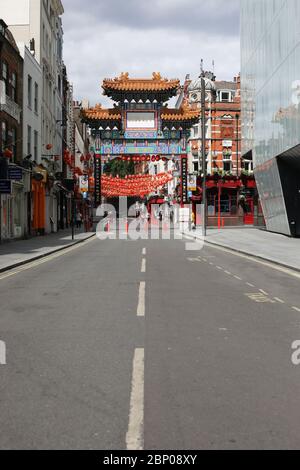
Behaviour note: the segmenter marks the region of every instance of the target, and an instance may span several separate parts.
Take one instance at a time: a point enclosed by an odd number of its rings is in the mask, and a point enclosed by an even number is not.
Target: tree
[[[117,159],[116,159],[109,161],[104,167],[104,173],[105,173],[114,177],[118,176],[121,178],[125,178],[125,176],[134,174],[134,169],[135,167],[133,162],[131,161],[125,161]]]

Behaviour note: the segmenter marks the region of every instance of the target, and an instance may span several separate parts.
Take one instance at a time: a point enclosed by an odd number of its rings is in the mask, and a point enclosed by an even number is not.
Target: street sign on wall
[[[12,194],[12,181],[10,180],[0,180],[0,194]]]
[[[18,167],[10,166],[8,168],[8,179],[18,181],[22,181],[23,177],[23,173],[22,168]]]

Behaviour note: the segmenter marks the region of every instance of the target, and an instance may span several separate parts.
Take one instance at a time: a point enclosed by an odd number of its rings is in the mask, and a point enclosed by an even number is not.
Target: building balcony
[[[0,111],[4,112],[10,116],[17,121],[18,124],[20,124],[21,114],[21,107],[11,99],[8,95],[4,94],[1,94],[0,107]]]

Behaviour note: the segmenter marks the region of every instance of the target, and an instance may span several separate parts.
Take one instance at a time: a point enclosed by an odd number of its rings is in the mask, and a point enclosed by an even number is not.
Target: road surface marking
[[[286,303],[281,299],[277,297],[275,297],[274,300],[282,304]]]
[[[202,258],[202,261],[207,262],[207,259],[206,258]]]
[[[210,262],[208,263],[212,266],[214,266],[214,263]]]
[[[269,294],[263,290],[261,289],[260,288],[260,292],[266,296],[269,296]]]
[[[255,288],[255,286],[251,283],[247,282],[246,284],[250,287]]]
[[[96,239],[94,236],[83,242],[77,244],[66,248],[59,251],[55,253],[43,256],[44,257],[35,261],[29,262],[11,271],[6,272],[0,275],[0,280],[2,280],[13,276],[25,271],[41,265],[57,258],[65,255],[79,248],[84,246],[92,241],[95,241]]]
[[[225,271],[226,274],[231,275],[233,274],[229,271]]]
[[[226,248],[212,244],[209,244],[209,247],[235,256],[238,257],[257,263],[272,269],[283,273],[296,278],[300,279],[300,272],[294,271],[293,270],[293,269],[286,268],[283,266],[277,265],[271,262],[260,260],[262,259],[255,258],[255,256],[249,256],[245,254],[237,252],[236,251],[229,248]]]
[[[298,312],[300,312],[300,308],[294,306],[293,308],[292,306],[292,309]]]
[[[143,450],[144,444],[144,429],[143,431],[144,423],[144,349],[140,348],[135,350],[133,362],[132,383],[131,388],[130,407],[128,431],[126,435],[126,446],[127,450],[135,450],[133,451]]]
[[[142,262],[141,271],[142,273],[146,273],[146,259],[144,258],[143,257]]]
[[[258,293],[247,293],[245,294],[249,299],[258,303],[277,303],[269,297],[260,292]]]
[[[215,267],[219,270],[223,270],[222,271],[224,270],[222,267],[218,266]]]
[[[242,280],[239,276],[235,275],[234,278],[240,281],[242,281]]]
[[[143,248],[142,253],[144,255],[146,255],[147,251],[146,248]]]
[[[145,315],[145,293],[146,283],[144,282],[140,282],[139,293],[139,299],[137,311],[137,316],[140,317],[144,317]]]

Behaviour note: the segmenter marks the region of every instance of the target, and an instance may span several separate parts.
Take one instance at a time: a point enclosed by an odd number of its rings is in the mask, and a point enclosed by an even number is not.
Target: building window
[[[27,126],[27,156],[30,155],[31,155],[31,135],[32,131],[31,126]]]
[[[34,109],[35,113],[39,114],[38,113],[38,108],[39,92],[38,85],[35,81],[34,92]]]
[[[12,73],[11,86],[11,96],[12,100],[16,102],[17,100],[17,76],[15,72]]]
[[[29,74],[28,76],[27,86],[28,102],[28,106],[31,110],[32,106],[32,78]]]
[[[193,162],[194,170],[195,173],[198,173],[199,171],[199,162]]]
[[[6,62],[2,62],[2,80],[4,81],[5,85],[5,92],[7,96],[8,94],[8,66]]]
[[[221,91],[220,94],[220,101],[223,102],[231,102],[232,100],[232,96],[231,92],[225,91]]]
[[[1,133],[2,149],[3,151],[6,147],[7,141],[7,125],[6,121],[2,121],[1,126]]]
[[[224,172],[231,172],[232,168],[232,161],[230,160],[223,160],[223,168]]]
[[[38,132],[36,131],[34,131],[34,161],[37,161],[38,155]]]
[[[249,160],[247,161],[248,160],[244,161],[244,169],[245,171],[250,173],[253,172],[253,162]]]

